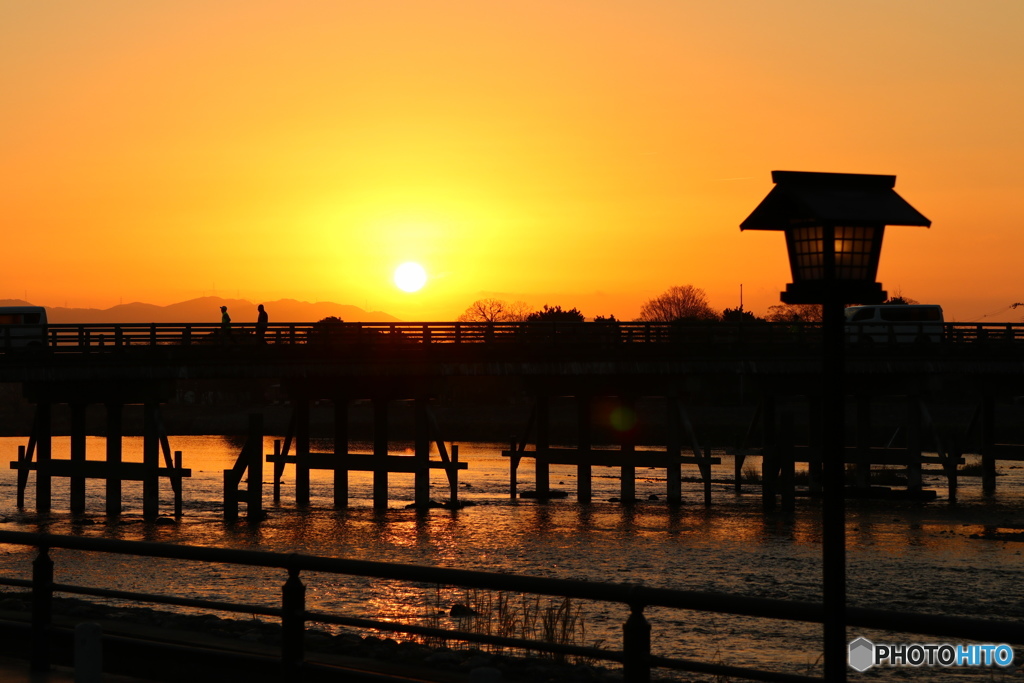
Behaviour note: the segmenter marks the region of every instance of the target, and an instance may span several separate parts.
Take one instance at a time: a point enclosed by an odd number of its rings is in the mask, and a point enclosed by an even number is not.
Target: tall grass
[[[427,618],[431,626],[443,627],[448,620],[453,621],[456,630],[479,634],[539,641],[552,644],[580,646],[586,644],[586,626],[581,607],[569,598],[551,598],[471,589],[449,592],[438,586],[434,590],[433,613]],[[473,646],[495,654],[504,654],[509,648],[486,644]],[[566,655],[528,652],[525,654],[537,654],[562,662],[568,661]],[[425,643],[431,646],[452,645],[432,638]],[[596,641],[588,645],[598,647],[602,641]]]

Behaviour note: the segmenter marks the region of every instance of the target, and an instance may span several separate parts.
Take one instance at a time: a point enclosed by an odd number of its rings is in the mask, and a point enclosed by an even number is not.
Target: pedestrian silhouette
[[[258,307],[258,316],[255,330],[257,342],[260,343],[265,343],[265,335],[268,324],[268,315],[262,303]]]
[[[225,338],[231,334],[231,319],[228,313],[228,310],[226,306],[221,306],[220,309],[222,314],[221,321],[221,330]]]

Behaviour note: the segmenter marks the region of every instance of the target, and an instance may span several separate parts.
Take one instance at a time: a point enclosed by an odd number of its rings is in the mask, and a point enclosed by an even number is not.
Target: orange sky
[[[1020,275],[1024,197],[1024,1],[994,0],[978,3],[917,0],[824,3],[819,0],[515,0],[214,0],[59,2],[14,0],[0,4],[0,195],[6,244],[0,296],[54,306],[110,307],[123,300],[165,304],[214,293],[260,301],[288,298],[353,304],[411,320],[452,320],[477,298],[491,296],[632,319],[644,301],[679,283],[703,287],[716,308],[737,306],[742,283],[746,308],[762,314],[790,279],[781,234],[739,231],[738,225],[771,188],[772,169],[895,174],[897,191],[934,222],[931,229],[893,227],[887,233],[879,278],[888,290],[945,307],[948,320],[1017,320],[1007,305],[1024,299]],[[390,280],[395,266],[407,260],[422,262],[431,277],[423,291],[403,293]]]

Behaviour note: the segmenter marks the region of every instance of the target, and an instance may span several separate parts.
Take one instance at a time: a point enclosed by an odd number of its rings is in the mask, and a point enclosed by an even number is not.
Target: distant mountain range
[[[165,323],[220,322],[220,306],[227,306],[229,314],[234,322],[255,322],[257,315],[257,304],[242,299],[228,299],[210,296],[164,306],[160,306],[138,302],[119,305],[105,309],[59,307],[46,307],[48,322],[62,324],[115,323]],[[331,302],[304,302],[291,299],[283,299],[270,302],[262,302],[272,322],[314,322],[330,316],[335,316],[349,322],[400,322],[397,318],[379,311],[368,312],[356,306],[339,304]],[[25,306],[34,304],[20,300],[0,300],[0,306]]]

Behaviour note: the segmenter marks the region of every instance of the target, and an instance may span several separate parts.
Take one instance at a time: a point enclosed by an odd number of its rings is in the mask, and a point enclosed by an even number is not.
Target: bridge
[[[447,447],[430,404],[453,378],[515,377],[533,401],[533,411],[518,441],[509,445],[510,495],[517,495],[517,469],[524,457],[533,460],[537,498],[551,496],[548,470],[553,463],[577,466],[577,500],[590,502],[592,467],[619,467],[623,501],[633,501],[635,467],[665,467],[669,503],[680,501],[680,465],[697,465],[709,493],[711,456],[686,407],[696,387],[737,383],[760,397],[757,431],[763,434],[759,448],[736,444],[737,480],[744,454],[765,454],[766,505],[781,491],[792,462],[808,462],[813,473],[823,457],[813,446],[817,421],[813,397],[820,393],[821,329],[817,324],[737,323],[532,322],[528,323],[274,323],[261,330],[254,324],[105,324],[40,326],[28,335],[0,328],[0,382],[20,383],[37,409],[29,443],[12,467],[19,470],[19,503],[23,503],[29,472],[36,472],[36,509],[50,509],[50,477],[71,477],[71,509],[82,511],[86,478],[105,480],[109,515],[120,511],[120,481],[143,479],[145,516],[158,515],[160,478],[169,479],[179,503],[182,479],[189,474],[171,451],[159,409],[181,380],[274,379],[287,389],[295,412],[282,448],[269,456],[248,445],[225,480],[225,511],[245,502],[249,515],[261,513],[262,491],[236,487],[267,460],[274,465],[275,496],[286,466],[294,465],[296,504],[308,505],[310,469],[334,470],[335,506],[347,505],[347,473],[354,469],[374,472],[374,507],[386,508],[389,472],[413,472],[418,505],[430,503],[429,470],[445,469],[456,504],[458,470],[466,466]],[[912,489],[919,488],[927,432],[937,427],[928,412],[927,398],[940,391],[969,395],[976,402],[977,450],[983,457],[983,487],[994,490],[996,459],[1024,459],[1024,450],[998,443],[995,400],[1024,393],[1024,325],[1009,323],[947,323],[938,341],[930,334],[861,338],[851,334],[847,348],[847,393],[855,398],[856,442],[846,453],[866,485],[872,464],[894,462],[907,465]],[[659,397],[665,401],[666,447],[662,452],[636,451],[635,435],[625,434],[615,451],[593,447],[593,405],[596,397],[614,397],[628,407],[640,397]],[[908,448],[883,451],[868,441],[872,402],[882,396],[906,396]],[[388,404],[411,400],[415,406],[415,456],[389,454]],[[320,454],[309,451],[309,407],[312,400],[328,399],[335,405],[334,451]],[[373,401],[374,452],[351,453],[347,441],[348,406],[355,400]],[[578,403],[575,448],[551,448],[551,400],[570,396]],[[127,405],[144,406],[144,463],[121,462],[122,412]],[[85,461],[85,414],[89,405],[104,405],[108,438],[105,462]],[[51,458],[52,406],[67,403],[71,412],[71,460]],[[807,396],[809,432],[802,449],[778,406],[780,397]],[[953,477],[964,448],[936,435],[941,461]],[[257,419],[250,427],[250,444],[262,444],[262,428]],[[430,459],[430,443],[436,444],[441,460]]]

